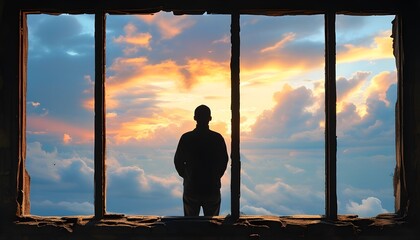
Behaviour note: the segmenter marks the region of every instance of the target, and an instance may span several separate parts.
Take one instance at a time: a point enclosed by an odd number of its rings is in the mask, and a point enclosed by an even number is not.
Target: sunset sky
[[[106,23],[106,136],[107,212],[128,214],[182,216],[182,180],[176,173],[173,163],[173,156],[180,136],[195,127],[193,111],[199,104],[206,104],[213,110],[210,127],[223,135],[230,152],[230,15],[175,16],[171,13],[161,12],[153,15],[108,15]],[[274,17],[243,15],[241,19],[241,213],[246,214],[290,215],[295,214],[323,214],[325,189],[324,140],[325,123],[324,110],[324,20],[323,15]],[[93,215],[93,203],[94,63],[94,15],[28,15],[29,43],[27,98],[27,166],[31,179],[31,213],[37,215]],[[397,94],[395,60],[392,54],[391,24],[393,16],[354,17],[338,15],[336,24],[337,40],[337,187],[339,214],[357,214],[361,216],[373,216],[381,213],[394,211],[392,178],[395,161],[394,127],[395,105]],[[230,214],[230,166],[222,179],[222,215]]]

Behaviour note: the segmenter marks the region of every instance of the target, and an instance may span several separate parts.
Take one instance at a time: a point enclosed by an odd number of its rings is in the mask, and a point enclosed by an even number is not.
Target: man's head
[[[209,107],[205,105],[201,105],[197,107],[194,112],[194,120],[196,120],[198,124],[208,124],[209,120],[210,122],[212,118],[211,115],[211,111]]]

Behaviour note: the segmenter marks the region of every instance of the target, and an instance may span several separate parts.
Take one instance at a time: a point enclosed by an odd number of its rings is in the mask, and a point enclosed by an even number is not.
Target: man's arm
[[[220,134],[219,152],[219,170],[220,170],[219,174],[220,178],[224,175],[224,173],[226,170],[229,157],[228,156],[226,144],[223,137]]]
[[[185,176],[185,141],[184,136],[182,136],[179,141],[174,158],[174,163],[176,170],[181,177],[184,178]]]

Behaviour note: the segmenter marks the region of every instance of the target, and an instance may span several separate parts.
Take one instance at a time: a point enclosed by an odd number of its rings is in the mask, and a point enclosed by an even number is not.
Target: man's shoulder
[[[184,133],[180,136],[183,137],[187,137],[193,134],[193,131],[189,131]]]
[[[192,138],[200,136],[204,133],[206,136],[206,134],[210,134],[213,137],[217,138],[224,139],[222,135],[218,132],[214,131],[210,129],[204,132],[201,132],[196,129],[189,131],[182,134],[181,138]]]
[[[210,133],[214,136],[213,137],[217,138],[222,139],[224,140],[223,136],[218,132],[211,130],[210,129]]]
[[[208,130],[213,134],[218,136],[222,136],[220,133],[210,129]]]

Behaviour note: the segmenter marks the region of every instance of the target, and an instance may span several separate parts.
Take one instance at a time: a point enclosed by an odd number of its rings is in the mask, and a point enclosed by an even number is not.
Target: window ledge
[[[91,239],[95,237],[110,239],[121,239],[121,237],[140,236],[148,237],[148,239],[196,239],[204,236],[208,239],[252,239],[269,239],[283,237],[298,237],[302,238],[311,237],[382,237],[404,239],[414,239],[416,235],[416,229],[410,228],[406,222],[392,214],[383,214],[373,218],[359,218],[353,215],[340,215],[337,221],[328,221],[317,215],[277,216],[241,216],[239,220],[232,222],[229,217],[171,217],[149,216],[130,216],[111,214],[98,221],[92,217],[86,216],[62,217],[48,217],[30,216],[20,217],[9,227],[4,227],[6,236],[10,235],[11,239],[44,239],[48,234],[48,238],[63,239],[70,237],[80,239]]]

